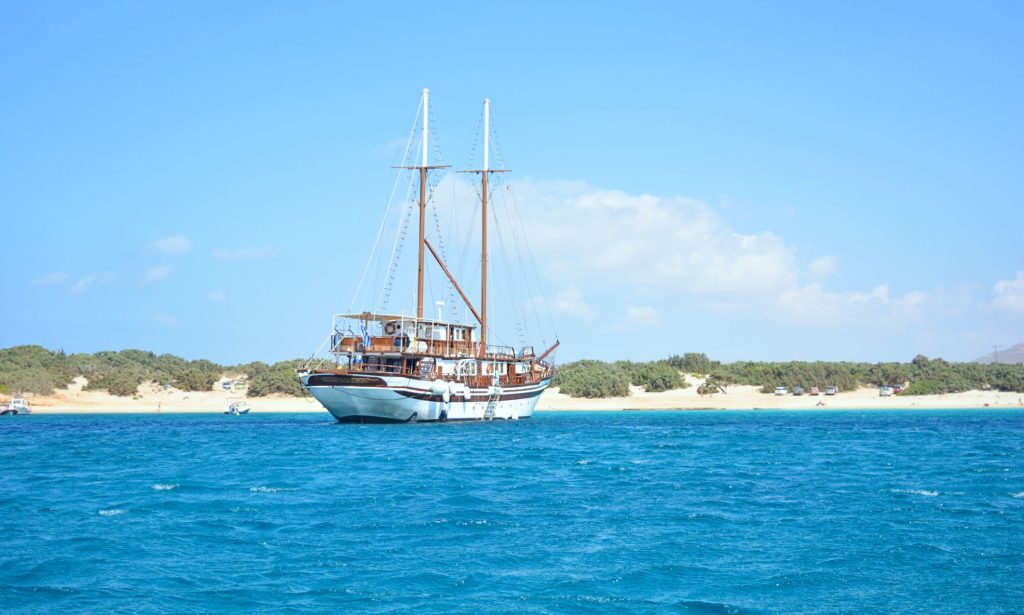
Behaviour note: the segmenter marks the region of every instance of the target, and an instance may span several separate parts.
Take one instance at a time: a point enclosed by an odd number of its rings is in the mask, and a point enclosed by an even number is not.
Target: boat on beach
[[[251,407],[246,400],[242,399],[240,400],[235,400],[230,402],[227,409],[224,412],[224,414],[233,415],[240,415],[249,414]]]
[[[6,415],[31,414],[31,407],[25,399],[21,398],[14,398],[9,403],[4,406],[0,406],[0,415]]]
[[[525,342],[517,346],[490,343],[496,337],[488,311],[488,223],[493,214],[488,212],[491,174],[508,172],[490,167],[490,100],[484,100],[483,131],[483,166],[463,172],[479,175],[480,289],[479,303],[474,305],[444,260],[444,245],[435,246],[425,235],[430,172],[448,167],[428,164],[429,91],[423,89],[419,117],[422,121],[420,165],[408,165],[412,137],[401,168],[419,175],[416,309],[409,314],[380,309],[334,315],[328,340],[330,357],[308,364],[298,372],[303,386],[340,422],[372,423],[376,422],[458,421],[498,419],[515,420],[531,417],[542,392],[550,385],[554,372],[553,354],[559,345],[557,340],[539,352]],[[428,253],[443,274],[454,300],[464,304],[467,322],[443,318],[440,300],[436,319],[424,314],[424,278]],[[383,286],[390,289],[390,277]],[[395,241],[400,243],[404,230]]]

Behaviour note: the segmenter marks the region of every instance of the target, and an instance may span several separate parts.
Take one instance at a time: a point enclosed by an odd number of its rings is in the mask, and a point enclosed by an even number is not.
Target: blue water
[[[4,416],[0,424],[0,607],[5,612],[213,611],[508,612],[543,613],[588,612],[778,613],[891,612],[999,613],[1024,611],[1024,411],[879,412],[543,413],[528,421],[437,425],[336,425],[324,414],[225,416]]]

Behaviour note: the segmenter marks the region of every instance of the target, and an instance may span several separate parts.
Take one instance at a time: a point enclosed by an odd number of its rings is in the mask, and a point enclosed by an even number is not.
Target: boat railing
[[[331,371],[339,373],[379,374],[397,376],[406,376],[453,382],[461,382],[471,386],[488,386],[494,383],[494,374],[457,374],[443,373],[439,368],[434,368],[424,371],[419,366],[401,365],[389,365],[384,363],[363,361],[336,367]],[[534,369],[521,373],[498,373],[498,383],[503,386],[527,384],[540,381],[553,375],[553,369],[549,366],[543,366],[537,365]]]
[[[511,346],[491,345],[487,345],[485,355],[489,357],[511,359],[516,359],[515,349]]]
[[[477,357],[489,360],[528,360],[534,356],[533,347],[526,347],[517,355],[514,347],[499,345],[487,345],[485,355],[478,355],[480,345],[476,342],[455,340],[442,340],[409,338],[405,336],[369,336],[369,345],[361,336],[347,335],[332,338],[332,352],[339,354],[360,353],[378,353],[421,354],[457,358],[468,358]]]

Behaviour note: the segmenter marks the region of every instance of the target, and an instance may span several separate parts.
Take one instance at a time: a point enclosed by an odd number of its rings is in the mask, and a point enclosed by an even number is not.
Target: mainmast
[[[480,355],[486,354],[488,316],[487,295],[488,283],[487,279],[488,239],[487,225],[488,219],[488,184],[489,174],[488,170],[489,158],[489,99],[484,98],[484,105],[483,169],[481,174],[482,190],[482,238],[481,261],[481,322]]]
[[[417,300],[416,320],[423,319],[423,302],[425,258],[424,248],[426,244],[425,229],[426,187],[428,170],[446,168],[447,165],[428,166],[428,141],[429,137],[428,120],[429,90],[425,88],[422,91],[422,153],[420,166],[406,167],[400,167],[406,169],[417,169],[420,175],[419,198],[419,228],[418,251]]]
[[[488,284],[487,280],[488,262],[488,210],[489,174],[508,172],[507,170],[490,170],[489,165],[489,115],[490,103],[489,99],[483,99],[484,108],[483,163],[483,168],[479,170],[472,170],[464,172],[477,173],[481,175],[482,244],[481,249],[481,300],[480,307],[481,325],[480,342],[478,353],[481,357],[486,354],[487,344],[487,298]]]

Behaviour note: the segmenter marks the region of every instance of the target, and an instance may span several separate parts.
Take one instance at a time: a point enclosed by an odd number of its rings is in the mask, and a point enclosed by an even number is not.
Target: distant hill
[[[1019,364],[1024,363],[1024,343],[1020,343],[1007,348],[1001,348],[996,352],[990,353],[972,361],[973,363],[988,364],[996,362],[1003,364]]]

